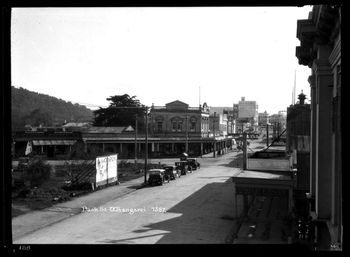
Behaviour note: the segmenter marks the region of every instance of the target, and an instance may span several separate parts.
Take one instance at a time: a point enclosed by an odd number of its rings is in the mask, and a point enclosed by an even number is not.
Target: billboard
[[[110,183],[117,181],[117,159],[118,155],[116,153],[115,155],[111,155],[107,156],[99,157],[96,158],[96,186],[98,186]]]

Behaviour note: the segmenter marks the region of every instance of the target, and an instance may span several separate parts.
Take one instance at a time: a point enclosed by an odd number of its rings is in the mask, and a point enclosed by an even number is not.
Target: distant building
[[[236,120],[238,116],[238,107],[236,113],[234,109],[226,108],[228,109],[224,109],[223,114],[226,114],[227,116],[227,134],[231,134],[236,133]]]
[[[269,121],[269,116],[266,110],[265,112],[261,113],[259,113],[258,118],[258,125],[261,126],[265,126]]]
[[[152,106],[150,113],[150,135],[154,140],[158,140],[157,146],[154,151],[160,154],[173,154],[177,155],[183,152],[187,152],[191,155],[201,155],[213,151],[214,148],[218,151],[232,146],[232,139],[220,138],[218,143],[219,132],[214,137],[210,128],[210,109],[206,103],[197,107],[191,107],[187,104],[178,100],[166,104],[165,106]],[[215,141],[216,147],[213,147]]]
[[[233,104],[233,111],[232,113],[233,119],[236,119],[234,120],[238,119],[239,107],[239,105],[237,104]]]
[[[218,136],[226,136],[228,133],[228,127],[229,127],[227,114],[219,113],[215,113],[209,116],[209,126],[210,132],[211,134],[215,132],[215,135]]]
[[[61,127],[65,130],[63,131],[81,131],[89,128],[90,126],[91,128],[91,123],[87,122],[70,122],[65,124]]]
[[[209,108],[205,102],[203,106],[195,107],[190,107],[185,103],[177,100],[167,104],[164,106],[152,106],[150,113],[151,132],[153,136],[166,136],[183,137],[187,136],[192,138],[196,138],[209,137]]]
[[[238,119],[242,122],[250,123],[251,126],[257,126],[258,124],[258,106],[256,102],[257,101],[247,101],[246,102],[245,97],[242,97],[238,104]]]
[[[279,136],[286,128],[286,112],[284,111],[279,111],[278,114],[273,114],[269,116],[269,124],[272,126],[273,130],[273,137],[275,138]]]

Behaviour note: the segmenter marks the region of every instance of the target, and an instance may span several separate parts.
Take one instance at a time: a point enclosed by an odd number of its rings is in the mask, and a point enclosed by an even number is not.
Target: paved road
[[[107,202],[88,207],[84,212],[38,230],[14,241],[15,244],[141,244],[148,244],[177,243],[181,244],[192,243],[225,243],[235,229],[235,223],[233,219],[234,209],[231,176],[240,171],[235,160],[237,153],[229,153],[218,158],[206,158],[200,159],[201,169],[162,186],[152,187],[146,187],[132,192],[117,199],[113,199]]]

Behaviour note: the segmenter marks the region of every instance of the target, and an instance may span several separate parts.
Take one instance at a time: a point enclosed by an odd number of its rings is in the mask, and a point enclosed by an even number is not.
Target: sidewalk
[[[48,208],[42,210],[34,211],[18,216],[12,219],[12,229],[13,241],[15,241],[21,237],[47,226],[61,221],[74,215],[81,213],[83,207],[91,208],[100,206],[108,202],[130,193],[142,187],[144,180],[144,176],[139,178],[122,183],[120,185],[108,187],[101,190],[95,191],[87,195],[82,196],[63,203],[56,204]]]

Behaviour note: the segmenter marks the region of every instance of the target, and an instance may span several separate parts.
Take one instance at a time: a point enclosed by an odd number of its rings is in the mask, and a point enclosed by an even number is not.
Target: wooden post
[[[266,141],[267,139],[266,144],[268,148],[269,142],[269,125],[267,122],[266,127]]]
[[[186,140],[185,147],[185,151],[187,154],[189,150],[188,146],[189,148],[188,143],[188,116],[186,112]]]
[[[137,114],[135,114],[135,150],[134,148],[135,152],[135,157],[134,155],[135,161],[135,165],[137,162],[137,128],[138,130],[137,125],[138,127],[137,120]]]
[[[145,146],[146,146],[145,149],[145,162],[144,179],[144,184],[148,183],[147,182],[147,173],[148,151],[148,107],[146,107],[146,131]]]
[[[246,170],[247,168],[247,135],[244,131],[243,136],[243,170]]]
[[[215,129],[216,121],[215,122],[216,118],[216,112],[214,112],[213,127],[213,131],[214,143],[213,156],[215,159],[216,155],[216,141],[215,137],[216,139],[215,135],[216,133]]]

